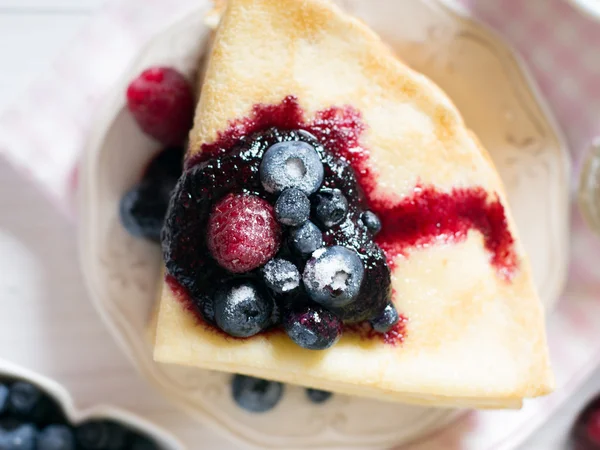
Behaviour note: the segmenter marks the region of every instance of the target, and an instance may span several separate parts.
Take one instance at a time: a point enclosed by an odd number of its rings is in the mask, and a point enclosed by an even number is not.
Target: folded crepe
[[[345,332],[337,344],[323,352],[300,348],[283,333],[260,334],[247,339],[232,339],[198,322],[170,283],[163,284],[156,326],[155,361],[239,373],[353,395],[424,405],[485,408],[518,408],[523,398],[548,394],[553,386],[545,334],[543,310],[535,289],[529,264],[510,213],[500,178],[486,152],[466,127],[456,107],[436,85],[398,60],[373,31],[326,0],[229,0],[219,23],[204,77],[187,155],[188,162],[222,138],[224,132],[236,126],[238,138],[261,121],[256,105],[292,105],[306,123],[318,123],[330,107],[349,108],[357,113],[363,126],[352,137],[368,155],[368,171],[377,184],[370,188],[375,199],[424,202],[423,215],[443,206],[419,195],[434,189],[450,202],[463,202],[462,210],[455,205],[439,218],[452,223],[454,211],[468,216],[472,208],[490,207],[486,217],[473,213],[468,229],[450,227],[456,236],[448,238],[442,233],[433,240],[414,240],[413,244],[400,250],[385,248],[392,272],[393,303],[405,319],[401,339],[393,345],[378,339],[364,339],[361,333]],[[500,225],[506,228],[502,239],[494,239]]]

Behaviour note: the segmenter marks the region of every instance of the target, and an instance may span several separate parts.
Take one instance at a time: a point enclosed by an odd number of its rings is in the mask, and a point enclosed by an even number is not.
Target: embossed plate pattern
[[[83,267],[96,307],[126,352],[143,375],[172,401],[196,418],[219,428],[247,444],[269,448],[355,449],[362,448],[382,448],[405,443],[448,423],[457,415],[457,411],[400,405],[340,396],[317,409],[307,402],[302,389],[290,386],[276,412],[260,415],[249,415],[238,409],[229,398],[229,375],[200,370],[156,364],[152,360],[147,324],[155,298],[160,266],[160,253],[158,247],[129,237],[118,222],[117,208],[120,197],[135,181],[157,146],[140,132],[124,108],[123,92],[128,81],[143,68],[156,63],[172,65],[189,74],[195,70],[209,32],[203,22],[206,4],[156,37],[140,55],[107,102],[104,112],[94,127],[81,174],[81,253]],[[526,248],[531,256],[536,282],[549,309],[558,296],[565,275],[567,231],[567,164],[559,136],[515,57],[496,37],[436,0],[401,2],[394,0],[343,0],[342,5],[369,23],[408,63],[431,77],[447,91],[490,152],[507,187],[509,199]]]

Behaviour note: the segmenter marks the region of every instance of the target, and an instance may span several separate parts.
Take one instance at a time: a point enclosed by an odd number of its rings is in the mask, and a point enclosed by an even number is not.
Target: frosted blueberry
[[[323,306],[333,308],[342,308],[357,300],[364,274],[364,265],[356,251],[342,246],[333,246],[320,249],[314,252],[305,267],[303,274],[303,283],[310,298]]]
[[[277,219],[279,223],[289,226],[298,226],[307,221],[310,214],[310,202],[306,195],[300,190],[294,188],[290,188],[283,191],[278,198],[274,207],[276,219]]]
[[[398,313],[396,309],[392,303],[388,303],[381,313],[374,319],[371,320],[371,324],[374,330],[380,333],[386,333],[390,331],[399,321],[399,317]]]
[[[339,189],[335,189],[323,188],[314,197],[314,210],[316,217],[321,224],[326,227],[329,228],[343,221],[348,211],[348,201]]]
[[[299,227],[295,228],[290,231],[290,244],[295,252],[301,255],[309,255],[323,246],[323,239],[321,230],[316,225],[309,221],[307,221]]]
[[[231,336],[240,337],[250,337],[260,332],[270,324],[271,316],[273,308],[273,303],[271,299],[261,294],[253,284],[247,281],[243,280],[241,281],[235,281],[219,289],[215,295],[214,306],[215,321],[219,328]]]
[[[324,167],[317,152],[311,145],[301,141],[288,141],[278,143],[270,147],[265,153],[259,169],[261,182],[266,191],[272,193],[279,193],[288,188],[295,188],[308,195],[317,191],[322,184],[324,173]]]
[[[279,258],[271,260],[264,266],[262,270],[265,283],[270,289],[277,293],[281,294],[290,292],[296,289],[300,284],[301,277],[297,267],[289,261]]]
[[[376,214],[371,211],[366,211],[361,215],[361,219],[363,223],[367,228],[373,235],[377,234],[381,229],[382,225],[380,220]]]
[[[323,350],[328,348],[335,344],[341,335],[342,327],[342,322],[336,315],[318,305],[309,305],[297,311],[291,311],[286,314],[283,322],[284,328],[289,337],[298,345],[304,348],[312,350]]]

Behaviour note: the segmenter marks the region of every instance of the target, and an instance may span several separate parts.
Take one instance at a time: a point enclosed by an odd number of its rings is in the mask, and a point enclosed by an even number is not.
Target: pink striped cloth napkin
[[[67,213],[74,210],[73,196],[77,186],[77,163],[99,102],[123,72],[141,46],[157,31],[197,6],[198,0],[126,0],[108,2],[59,60],[41,76],[17,104],[0,115],[0,154],[38,184]],[[521,411],[468,412],[452,425],[413,445],[411,449],[477,450],[514,448],[523,442],[557,410],[600,363],[600,342],[597,325],[600,321],[600,240],[592,236],[574,209],[573,214],[572,261],[568,286],[556,312],[549,318],[549,339],[558,388],[555,393],[542,399],[527,402]],[[463,6],[503,35],[525,57],[567,135],[574,160],[579,162],[593,133],[600,133],[600,60],[597,56],[597,46],[600,41],[600,25],[580,15],[563,0],[460,0]]]

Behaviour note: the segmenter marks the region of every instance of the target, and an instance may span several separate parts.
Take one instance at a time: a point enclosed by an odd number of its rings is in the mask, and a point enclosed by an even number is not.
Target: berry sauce
[[[375,239],[386,254],[388,262],[392,265],[396,257],[403,255],[412,247],[421,246],[438,241],[441,236],[451,242],[458,242],[465,239],[470,229],[475,229],[483,235],[486,249],[491,253],[491,262],[501,275],[509,279],[517,268],[518,260],[514,247],[514,239],[509,229],[504,207],[497,197],[489,199],[485,190],[479,187],[453,189],[450,193],[440,191],[432,186],[416,186],[412,195],[401,199],[392,196],[385,198],[378,193],[377,176],[370,162],[368,150],[361,147],[359,140],[365,128],[360,112],[351,106],[333,107],[317,112],[315,118],[309,122],[305,121],[303,112],[296,98],[290,95],[277,105],[255,105],[249,117],[233,121],[227,130],[219,133],[215,142],[203,145],[200,153],[187,162],[188,167],[227,152],[244,136],[272,127],[283,129],[302,129],[311,133],[336,157],[348,161],[354,170],[359,184],[367,199],[369,207],[382,221],[382,229]]]
[[[359,139],[365,128],[359,111],[349,106],[331,108],[318,112],[312,121],[306,121],[296,98],[289,95],[276,105],[256,105],[248,117],[233,121],[226,130],[220,132],[213,143],[203,145],[200,152],[187,160],[185,169],[172,198],[163,233],[163,250],[168,273],[168,281],[177,297],[190,300],[185,302],[188,309],[194,310],[200,322],[205,323],[197,305],[220,285],[215,280],[223,282],[237,276],[218,266],[210,256],[205,240],[208,217],[213,205],[227,194],[238,193],[256,195],[274,204],[275,197],[262,189],[258,171],[264,151],[274,143],[286,140],[302,140],[314,146],[323,161],[325,169],[323,187],[340,189],[350,204],[347,216],[341,223],[322,231],[325,245],[344,245],[357,251],[365,267],[365,275],[358,301],[342,311],[335,311],[345,323],[345,331],[355,332],[365,339],[378,338],[391,345],[401,343],[406,334],[407,319],[403,315],[394,329],[385,334],[375,333],[366,321],[376,316],[391,298],[390,267],[398,256],[406,256],[408,249],[440,241],[457,242],[465,239],[469,230],[474,229],[482,233],[486,248],[490,253],[490,262],[507,281],[517,267],[517,260],[504,209],[498,198],[488,198],[486,191],[479,187],[455,189],[450,192],[442,192],[431,186],[416,185],[412,195],[398,198],[378,192],[377,175],[370,162],[368,150],[361,147]],[[374,238],[360,218],[367,209],[372,211],[381,219],[382,229]],[[291,260],[302,272],[305,261],[293,254],[284,242],[279,255]],[[257,270],[241,276],[259,279],[261,273]],[[296,304],[307,295],[301,291],[292,299]],[[287,300],[275,297],[274,301],[285,309]]]
[[[301,140],[311,144],[324,164],[323,186],[340,189],[348,201],[348,212],[344,220],[332,227],[322,230],[324,243],[328,246],[339,245],[355,249],[362,261],[365,271],[359,294],[361,300],[334,312],[346,323],[354,323],[371,319],[381,312],[391,298],[391,277],[385,254],[374,241],[371,233],[359,218],[368,208],[367,201],[348,162],[334,156],[311,134],[304,131],[282,131],[277,128],[270,128],[245,135],[228,152],[219,152],[211,158],[196,159],[194,164],[189,164],[178,183],[171,201],[162,235],[163,251],[168,273],[188,290],[193,303],[200,303],[218,287],[220,282],[227,282],[237,276],[255,279],[259,284],[261,279],[260,268],[238,275],[226,270],[214,261],[207,245],[207,231],[209,216],[214,204],[227,195],[238,194],[254,195],[273,204],[277,196],[263,189],[258,173],[264,152],[277,142]],[[289,247],[290,234],[284,236],[278,256],[291,261],[302,272],[307,259],[294,253]],[[301,289],[296,295],[279,298],[274,294],[275,302],[285,307],[300,306],[308,301],[308,295]]]

